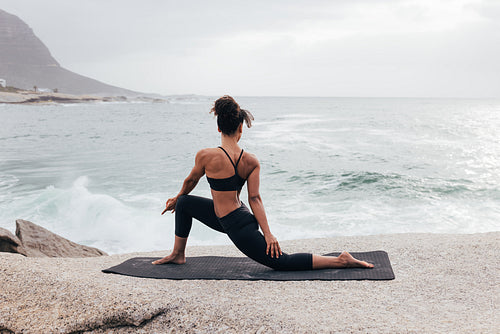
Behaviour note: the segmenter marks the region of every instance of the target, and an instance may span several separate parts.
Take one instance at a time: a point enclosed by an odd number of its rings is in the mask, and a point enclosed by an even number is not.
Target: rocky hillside
[[[60,66],[40,39],[36,36],[31,28],[19,18],[0,9],[0,78],[7,80],[7,85],[25,89],[31,89],[35,86],[42,88],[58,89],[61,93],[80,94],[121,95],[135,96],[139,93],[105,84],[96,80],[74,73]]]

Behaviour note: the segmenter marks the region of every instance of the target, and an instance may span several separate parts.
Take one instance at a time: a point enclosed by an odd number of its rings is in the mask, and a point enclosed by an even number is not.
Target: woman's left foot
[[[350,254],[349,253],[344,251],[338,258],[344,265],[344,267],[355,267],[372,268],[375,266],[374,265],[365,261],[361,261],[356,259]]]
[[[169,263],[180,264],[185,264],[186,260],[185,259],[185,255],[183,254],[177,254],[173,253],[161,259],[152,262],[152,264],[157,265],[158,265]]]

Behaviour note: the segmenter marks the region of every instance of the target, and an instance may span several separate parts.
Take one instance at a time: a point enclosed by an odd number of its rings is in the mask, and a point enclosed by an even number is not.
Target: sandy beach
[[[426,234],[401,234],[288,241],[281,242],[283,248],[288,252],[305,251],[320,253],[346,249],[352,251],[387,250],[397,279],[390,281],[316,281],[292,282],[254,281],[182,281],[145,279],[102,273],[101,270],[134,256],[163,256],[167,251],[127,254],[82,259],[72,258],[27,258],[16,254],[0,253],[0,333],[33,333],[168,333],[172,332],[211,333],[302,333],[309,332],[358,333],[496,333],[500,324],[498,313],[500,290],[499,268],[500,232],[464,235]],[[210,246],[206,247],[188,247],[188,256],[212,255],[243,256],[234,246]]]

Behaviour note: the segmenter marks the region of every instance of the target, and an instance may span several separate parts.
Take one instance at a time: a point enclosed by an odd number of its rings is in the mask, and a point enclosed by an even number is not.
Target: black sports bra
[[[239,176],[237,169],[238,163],[239,163],[243,153],[243,148],[235,165],[227,152],[223,148],[219,146],[218,148],[222,149],[229,159],[234,168],[235,172],[233,176],[227,178],[219,179],[214,178],[206,177],[211,189],[218,191],[240,191],[244,184],[246,180]]]

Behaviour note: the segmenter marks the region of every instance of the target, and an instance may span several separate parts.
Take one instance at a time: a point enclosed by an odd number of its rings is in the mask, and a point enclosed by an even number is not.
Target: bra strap
[[[235,169],[237,169],[237,167],[240,161],[244,150],[242,149],[238,159],[235,166]]]
[[[230,156],[227,152],[223,147],[219,146],[218,148],[222,149],[229,159],[235,170],[237,171],[237,167],[241,159],[242,155],[244,151],[243,149],[242,149],[238,159],[235,165],[234,163]]]
[[[236,165],[233,162],[230,156],[227,152],[223,147],[219,146],[218,148],[219,148],[226,154],[234,168],[236,169]]]

